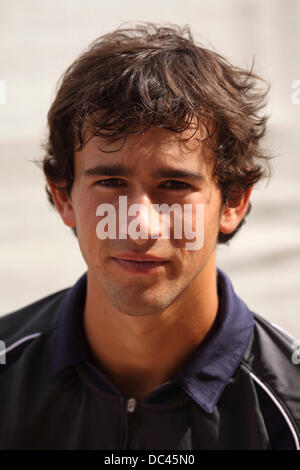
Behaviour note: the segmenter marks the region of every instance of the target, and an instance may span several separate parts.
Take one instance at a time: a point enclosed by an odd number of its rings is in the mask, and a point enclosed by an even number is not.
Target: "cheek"
[[[80,247],[83,254],[85,258],[87,254],[92,253],[97,245],[102,240],[98,240],[96,233],[96,229],[98,218],[96,215],[97,203],[87,199],[79,198],[75,207],[75,216],[77,236]]]
[[[219,231],[220,219],[220,214],[221,202],[218,193],[213,193],[210,199],[203,203],[193,204],[193,209],[192,222],[192,230],[194,234],[196,234],[200,241],[201,236],[203,240],[203,250],[209,249],[216,243],[216,239],[218,235]]]
[[[208,234],[212,234],[217,233],[219,232],[220,216],[219,207],[207,207],[205,211],[205,232]]]
[[[220,214],[222,202],[221,199],[221,194],[219,190],[214,186],[211,194],[211,198],[205,206],[205,212],[204,216],[205,220],[205,232],[207,237],[209,237],[207,241],[209,242],[212,236],[214,242],[219,232],[220,220]]]

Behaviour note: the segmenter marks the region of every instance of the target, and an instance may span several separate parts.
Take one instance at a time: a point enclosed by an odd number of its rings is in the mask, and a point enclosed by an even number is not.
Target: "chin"
[[[116,309],[121,313],[125,315],[137,317],[151,316],[156,315],[163,311],[172,301],[166,302],[162,302],[162,298],[158,303],[154,298],[152,302],[148,300],[149,301],[138,301],[136,296],[131,300],[127,298],[125,302],[120,300],[118,301],[115,299],[111,301],[115,309]]]

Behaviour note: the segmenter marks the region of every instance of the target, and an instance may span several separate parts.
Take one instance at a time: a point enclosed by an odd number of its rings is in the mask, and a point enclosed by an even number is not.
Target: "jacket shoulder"
[[[245,354],[244,359],[245,363],[259,374],[266,374],[268,370],[278,371],[278,375],[286,369],[290,371],[290,374],[295,374],[299,376],[300,369],[296,367],[292,360],[293,350],[294,352],[293,345],[295,340],[294,336],[279,326],[270,322],[261,316],[252,312],[254,319],[254,330],[252,339]]]
[[[280,327],[268,321],[257,314],[252,312],[254,317],[254,329],[252,338],[242,361],[242,365],[246,367],[256,385],[264,390],[275,404],[288,423],[296,430],[298,438],[298,444],[300,439],[300,366],[293,361],[294,345],[295,338]]]
[[[55,327],[58,319],[59,310],[69,289],[68,287],[38,300],[10,313],[8,313],[0,317],[0,339],[5,342],[6,347],[28,335],[40,332],[44,332]]]

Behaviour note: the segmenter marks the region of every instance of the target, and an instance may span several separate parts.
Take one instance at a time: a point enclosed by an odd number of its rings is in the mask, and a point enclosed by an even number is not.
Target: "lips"
[[[121,254],[115,257],[112,257],[113,261],[117,263],[119,267],[128,272],[135,273],[145,273],[143,274],[152,273],[160,269],[165,265],[168,261],[164,259],[156,257],[152,255],[148,255],[134,254],[127,253],[125,254]]]

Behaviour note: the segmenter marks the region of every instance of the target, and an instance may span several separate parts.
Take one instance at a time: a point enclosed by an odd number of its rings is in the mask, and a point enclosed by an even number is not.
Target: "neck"
[[[216,318],[218,307],[218,300],[215,263],[204,268],[185,290],[167,309],[150,316],[133,316],[125,315],[114,308],[110,303],[96,280],[88,272],[87,296],[84,314],[84,326],[86,335],[94,356],[94,363],[106,373],[123,394],[130,397],[141,398],[149,393],[174,375],[203,340],[212,327]]]

